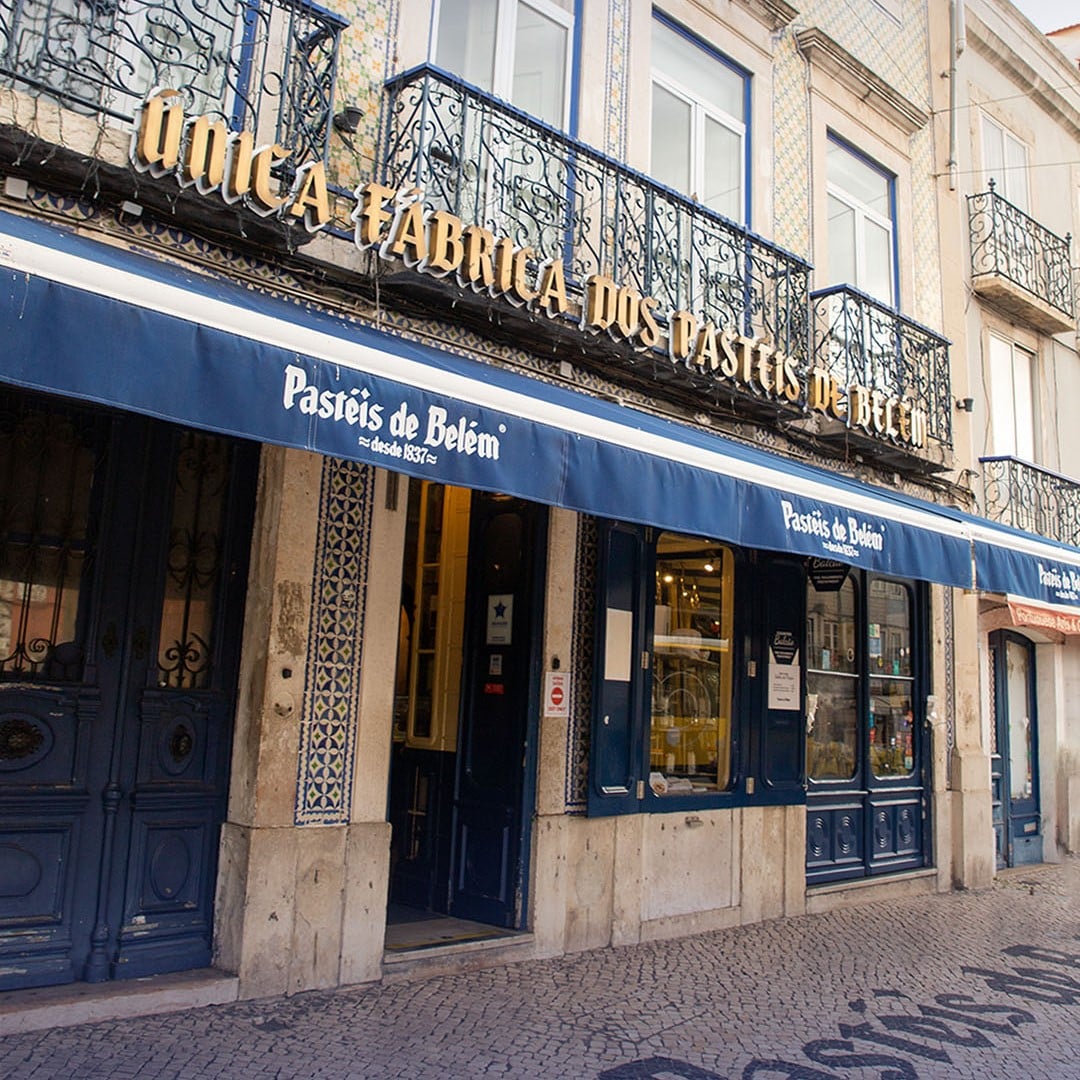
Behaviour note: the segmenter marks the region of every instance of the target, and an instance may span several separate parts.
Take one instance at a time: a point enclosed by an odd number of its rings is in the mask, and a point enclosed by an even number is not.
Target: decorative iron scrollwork
[[[972,276],[997,275],[1012,282],[1074,320],[1076,315],[1069,237],[1059,237],[997,193],[991,179],[988,192],[968,196],[969,232]]]
[[[0,83],[25,84],[52,95],[79,111],[131,120],[146,93],[154,86],[168,86],[182,93],[190,110],[226,121],[233,129],[259,130],[293,151],[293,164],[327,158],[340,35],[347,21],[306,0],[277,0],[239,5],[232,0],[1,0],[0,5]]]

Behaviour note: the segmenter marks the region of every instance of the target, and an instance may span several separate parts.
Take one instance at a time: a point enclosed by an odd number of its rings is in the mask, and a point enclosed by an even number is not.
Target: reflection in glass
[[[914,738],[911,615],[911,594],[907,587],[896,582],[872,580],[869,591],[867,639],[870,680],[869,726],[870,758],[873,773],[876,778],[910,775],[915,767]]]
[[[650,784],[655,794],[666,795],[724,790],[730,785],[731,737],[733,596],[734,562],[730,549],[708,541],[664,533],[657,546],[652,676],[652,705],[650,751]]]
[[[1008,708],[1009,728],[1009,763],[1010,797],[1014,799],[1030,798],[1033,791],[1033,753],[1030,717],[1030,691],[1029,650],[1025,645],[1010,640],[1006,642]]]
[[[73,681],[82,675],[83,648],[78,623],[83,575],[93,556],[89,525],[91,494],[104,427],[91,419],[37,407],[16,395],[0,398],[0,668],[0,678]]]
[[[221,582],[224,519],[230,466],[229,444],[221,437],[187,431],[181,436],[175,465],[168,556],[164,578],[159,640],[157,682],[161,687],[206,689],[210,684],[219,586]]]
[[[848,780],[854,778],[858,763],[857,742],[858,721],[857,692],[858,686],[855,629],[856,591],[850,576],[838,590],[819,591],[810,583],[807,600],[807,776],[813,780]]]

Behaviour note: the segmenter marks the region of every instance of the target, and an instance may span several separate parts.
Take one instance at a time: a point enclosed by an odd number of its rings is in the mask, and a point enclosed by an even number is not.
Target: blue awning
[[[363,324],[318,306],[282,299],[31,218],[0,211],[0,333],[4,334],[0,377],[8,382],[128,409],[207,429],[356,460],[447,483],[504,492],[546,504],[726,540],[742,545],[833,559],[885,573],[967,587],[973,584],[970,533],[961,513],[856,480]]]
[[[973,540],[976,580],[979,589],[1034,601],[1046,605],[1080,610],[1080,550],[1002,525],[979,519],[971,519],[969,526]]]

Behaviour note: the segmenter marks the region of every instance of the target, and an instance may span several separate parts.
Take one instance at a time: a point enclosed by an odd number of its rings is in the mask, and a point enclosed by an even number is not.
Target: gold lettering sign
[[[673,310],[659,317],[660,301],[599,272],[584,279],[579,325],[583,333],[608,335],[641,351],[666,352],[671,363],[736,385],[757,396],[796,405],[805,396],[808,409],[877,437],[920,448],[928,442],[928,416],[917,404],[876,387],[841,386],[828,368],[814,367],[803,387],[797,361],[766,338],[748,337],[687,310]],[[428,209],[418,188],[397,189],[372,181],[355,189],[354,244],[438,278],[454,274],[460,285],[555,318],[571,312],[562,260],[544,259],[534,250],[476,224],[466,224],[450,211]],[[329,224],[332,212],[323,162],[308,162],[296,169],[290,191],[281,193],[275,176],[292,155],[291,149],[275,144],[256,147],[252,132],[229,132],[225,123],[207,116],[185,117],[180,92],[158,87],[147,96],[137,115],[129,154],[136,169],[158,177],[174,174],[180,184],[207,196],[217,192],[226,203],[242,202],[257,214],[301,220],[310,232]]]
[[[182,187],[192,186],[203,196],[218,192],[227,203],[243,202],[259,216],[275,214],[300,220],[312,233],[330,223],[331,211],[324,163],[308,162],[298,168],[290,191],[285,195],[277,194],[274,169],[288,161],[292,151],[275,144],[255,148],[251,132],[229,133],[223,121],[213,121],[205,116],[185,118],[179,92],[158,87],[145,99],[137,115],[130,156],[135,167],[158,178],[173,173]]]

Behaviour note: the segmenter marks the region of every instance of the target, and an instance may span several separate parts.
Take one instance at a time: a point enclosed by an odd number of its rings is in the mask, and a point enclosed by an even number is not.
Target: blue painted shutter
[[[644,769],[644,694],[649,672],[642,668],[641,658],[644,651],[644,597],[646,546],[644,530],[640,527],[605,521],[599,528],[599,574],[596,637],[594,710],[590,754],[589,814],[606,815],[635,812],[639,806],[637,790]]]

